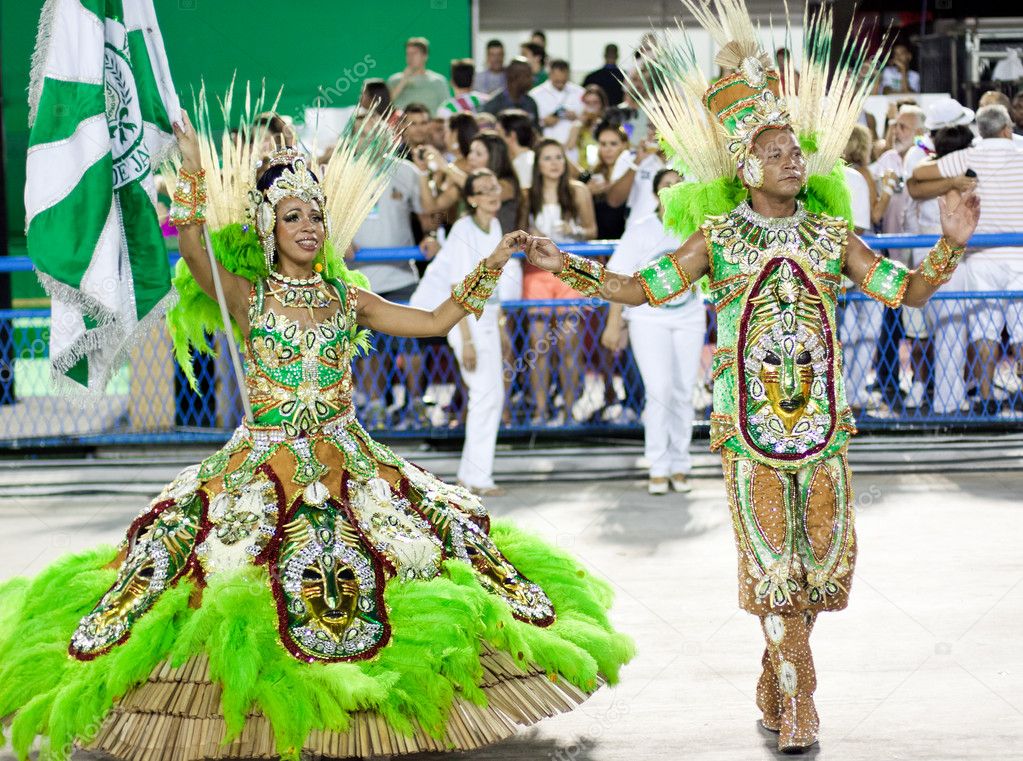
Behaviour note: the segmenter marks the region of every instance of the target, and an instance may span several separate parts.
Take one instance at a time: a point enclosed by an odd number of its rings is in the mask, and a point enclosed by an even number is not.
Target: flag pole
[[[226,301],[219,272],[219,265],[215,258],[208,226],[203,223],[202,228],[206,251],[209,258],[214,288],[220,310],[232,363],[238,384],[240,394],[244,409],[245,421],[248,425],[254,422],[252,410],[239,353],[235,340],[230,316],[227,308]]]

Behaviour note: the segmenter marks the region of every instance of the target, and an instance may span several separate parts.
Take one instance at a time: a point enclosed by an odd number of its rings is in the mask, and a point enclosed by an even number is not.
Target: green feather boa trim
[[[661,191],[660,198],[664,213],[664,226],[684,241],[694,234],[708,217],[727,214],[748,198],[748,192],[736,176],[701,183],[683,182]],[[844,174],[844,164],[839,161],[829,175],[813,175],[808,178],[806,186],[798,196],[810,212],[828,214],[852,222],[851,196]]]
[[[524,663],[532,662],[582,688],[591,690],[599,673],[616,683],[620,667],[635,654],[631,639],[613,630],[606,613],[612,597],[609,585],[589,575],[574,559],[507,524],[495,523],[492,535],[502,551],[524,574],[543,586],[555,605],[557,621],[544,629],[515,620],[504,602],[483,590],[469,567],[457,561],[446,561],[442,576],[426,582],[390,582],[384,592],[392,629],[392,640],[370,661],[310,665],[292,658],[279,643],[276,614],[265,567],[248,567],[232,574],[211,577],[199,610],[187,606],[195,584],[187,579],[166,590],[124,643],[94,661],[77,661],[66,654],[71,633],[116,578],[116,570],[102,568],[116,556],[116,548],[102,547],[60,559],[33,580],[15,579],[0,586],[0,717],[14,714],[10,739],[18,758],[24,760],[36,735],[44,735],[53,760],[66,759],[76,740],[88,744],[115,702],[167,658],[175,667],[201,651],[208,654],[212,678],[223,684],[222,705],[230,739],[239,736],[247,713],[257,709],[271,721],[280,755],[295,760],[311,729],[346,730],[352,710],[377,710],[396,730],[408,733],[415,719],[436,736],[441,736],[451,702],[458,696],[482,705],[480,649],[484,640]]]
[[[177,262],[172,283],[180,296],[178,302],[167,314],[166,318],[173,344],[175,356],[193,390],[197,388],[193,367],[193,352],[209,355],[215,354],[207,336],[224,329],[219,305],[203,291],[182,259]],[[214,254],[218,262],[230,272],[253,282],[268,276],[264,253],[254,229],[238,224],[231,224],[211,234]],[[364,274],[347,268],[342,257],[335,252],[328,241],[315,261],[323,266],[323,277],[369,290],[369,282]],[[352,337],[357,350],[365,352],[369,350],[369,331],[359,330]],[[242,345],[244,338],[232,320],[232,328],[236,341]]]

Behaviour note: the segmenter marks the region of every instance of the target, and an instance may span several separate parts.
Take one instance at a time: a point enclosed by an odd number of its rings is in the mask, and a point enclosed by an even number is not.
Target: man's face
[[[558,68],[554,69],[551,69],[549,75],[549,80],[554,88],[560,90],[564,88],[569,78],[569,72],[566,70]]]
[[[427,57],[420,47],[413,45],[408,45],[405,50],[406,66],[415,69],[419,69],[425,67]]]
[[[488,69],[495,72],[504,68],[504,50],[503,46],[495,46],[487,49],[487,63]]]
[[[404,140],[407,146],[414,147],[424,144],[428,139],[430,119],[426,114],[413,112],[405,115],[404,122],[405,126],[404,133]]]
[[[806,179],[806,163],[799,143],[791,130],[769,129],[759,135],[754,144],[754,152],[762,163],[764,179],[761,190],[770,195],[783,198],[795,198],[802,188]]]
[[[893,63],[897,66],[902,65],[908,66],[912,59],[912,54],[908,46],[900,44],[894,47],[891,58]]]
[[[898,114],[892,128],[892,132],[894,145],[892,147],[900,153],[903,153],[911,147],[916,137],[924,132],[924,128],[918,115],[906,112]]]

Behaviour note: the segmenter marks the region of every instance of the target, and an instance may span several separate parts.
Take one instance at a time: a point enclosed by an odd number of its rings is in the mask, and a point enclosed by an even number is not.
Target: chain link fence
[[[1008,334],[1023,331],[1023,291],[991,293],[938,293],[923,310],[892,310],[853,291],[840,304],[837,325],[843,344],[847,393],[861,429],[970,427],[995,425],[1023,428],[1023,407],[1019,347]],[[166,330],[157,326],[135,352],[130,365],[118,372],[101,400],[90,399],[87,406],[55,394],[49,379],[49,312],[45,309],[0,309],[0,446],[5,448],[142,443],[220,442],[243,418],[238,388],[222,337],[216,338],[220,356],[195,360],[199,392],[190,390],[174,360]],[[600,346],[609,306],[595,301],[513,301],[501,305],[504,397],[503,434],[606,435],[641,431],[644,407],[656,414],[658,400],[649,400],[630,346],[614,353]],[[467,398],[455,356],[445,339],[406,339],[377,335],[377,350],[353,362],[354,398],[361,421],[373,434],[394,437],[441,438],[462,436]],[[704,345],[694,360],[701,364],[693,400],[698,434],[710,419],[711,362],[715,341],[715,312],[708,304]],[[610,246],[591,246],[589,253],[607,254]]]

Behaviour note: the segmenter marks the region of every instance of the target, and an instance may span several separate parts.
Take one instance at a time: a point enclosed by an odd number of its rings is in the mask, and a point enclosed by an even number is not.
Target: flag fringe
[[[61,0],[46,0],[41,10],[35,46],[31,57],[30,74],[28,90],[28,125],[30,129],[34,124],[45,77],[45,69],[51,43],[51,32],[56,12]]]

